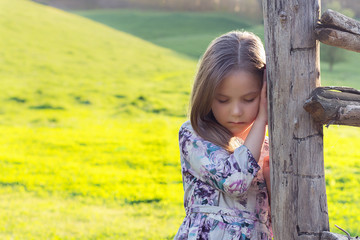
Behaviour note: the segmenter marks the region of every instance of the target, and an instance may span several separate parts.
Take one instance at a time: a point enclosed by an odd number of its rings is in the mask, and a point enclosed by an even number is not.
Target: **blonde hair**
[[[194,82],[190,104],[190,118],[191,124],[196,133],[204,139],[222,147],[230,152],[234,152],[234,146],[230,141],[234,137],[231,132],[217,122],[212,112],[211,107],[214,96],[215,90],[221,83],[224,78],[234,71],[243,70],[256,75],[262,80],[265,64],[265,53],[263,45],[259,37],[249,32],[232,31],[217,38],[212,41],[200,61],[197,74]]]

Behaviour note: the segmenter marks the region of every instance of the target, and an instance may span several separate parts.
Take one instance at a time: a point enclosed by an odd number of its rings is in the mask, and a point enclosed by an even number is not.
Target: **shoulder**
[[[190,120],[188,120],[182,124],[180,128],[180,131],[185,130],[192,131],[192,132],[194,131],[191,124]]]
[[[208,153],[209,152],[218,150],[222,149],[221,147],[214,144],[204,139],[196,133],[192,126],[190,121],[187,121],[181,125],[179,132],[179,142],[183,147],[186,145],[190,146],[191,148],[202,149],[206,149]]]
[[[198,137],[198,136],[194,130],[192,126],[190,121],[189,120],[185,122],[181,125],[181,126],[179,130],[179,138],[184,137],[184,136],[187,137],[193,136],[194,137]]]

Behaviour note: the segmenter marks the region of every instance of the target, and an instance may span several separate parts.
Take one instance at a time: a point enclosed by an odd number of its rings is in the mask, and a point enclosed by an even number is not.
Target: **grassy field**
[[[165,12],[113,11],[97,11],[77,13],[103,23],[95,22],[76,15],[23,0],[0,1],[0,50],[0,87],[2,91],[0,100],[0,239],[172,239],[184,216],[182,201],[183,196],[177,142],[177,130],[186,117],[186,109],[193,77],[196,69],[197,59],[213,37],[234,28],[242,28],[260,33],[263,27],[222,14],[179,13],[171,15]],[[359,128],[332,126],[325,130],[325,152],[328,199],[331,225],[337,224],[350,231],[352,235],[360,234],[358,225],[360,213],[358,187],[360,183],[359,152]],[[336,65],[333,73],[328,73],[325,66],[322,75],[325,83],[360,87],[356,78],[360,73],[357,66],[359,57],[350,53],[349,62]],[[211,28],[207,27],[208,21],[212,23]]]
[[[226,13],[202,13],[180,12],[170,12],[127,10],[118,9],[116,10],[97,10],[77,11],[73,12],[119,30],[133,35],[146,40],[160,46],[171,49],[175,51],[189,56],[193,58],[198,59],[205,50],[210,41],[222,33],[236,29],[245,29],[253,32],[261,36],[264,34],[263,28],[259,23],[255,24],[246,19],[242,19],[237,15]]]

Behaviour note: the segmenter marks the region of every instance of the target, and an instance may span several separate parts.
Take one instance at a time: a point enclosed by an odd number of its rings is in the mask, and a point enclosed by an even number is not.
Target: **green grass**
[[[354,236],[360,235],[359,216],[360,192],[358,191],[360,184],[360,172],[359,163],[360,155],[359,130],[358,128],[348,127],[330,126],[329,129],[325,129],[324,139],[325,169],[328,204],[328,209],[330,217],[330,224],[331,230],[339,233],[343,233],[340,231],[335,231],[334,223],[348,231]]]
[[[29,239],[143,239],[165,239],[175,233],[180,222],[179,218],[173,217],[183,215],[181,177],[179,173],[178,152],[176,144],[169,136],[176,139],[179,120],[153,117],[151,120],[133,121],[103,121],[101,125],[96,123],[70,129],[41,127],[32,128],[26,127],[0,127],[2,133],[0,146],[1,152],[7,154],[1,156],[0,196],[0,205],[5,211],[0,212],[1,225],[0,238]]]
[[[0,2],[0,36],[7,36],[0,39],[0,87],[2,91],[0,98],[0,173],[1,208],[6,210],[0,211],[0,239],[152,239],[167,238],[174,235],[181,221],[182,207],[182,191],[177,142],[177,129],[185,117],[190,88],[190,82],[196,67],[195,62],[174,52],[154,45],[145,41],[77,16],[27,1],[18,0]]]
[[[165,47],[197,59],[202,55],[210,41],[225,32],[237,29],[246,29],[263,35],[263,29],[258,30],[250,20],[242,19],[237,15],[229,13],[211,13],[175,12],[154,11],[128,10],[115,9],[117,10],[98,10],[76,11],[75,13],[86,17],[114,28],[131,34],[151,42],[157,45]]]
[[[211,38],[234,27],[238,20],[240,28],[262,32],[262,26],[239,20],[233,16],[211,13],[179,13],[172,15],[165,12],[152,12],[142,13],[136,10],[92,11],[87,14],[100,13],[102,19],[109,18],[113,25],[109,27],[82,17],[23,0],[0,1],[0,90],[0,173],[0,239],[172,239],[184,217],[183,198],[177,137],[178,128],[185,119],[191,84],[196,68],[196,59],[206,47]],[[358,223],[360,219],[358,186],[360,182],[358,128],[331,126],[325,132],[325,166],[330,219],[330,225],[337,224],[350,231],[352,235],[360,234]],[[329,73],[323,65],[322,82],[358,87],[358,56],[352,55],[352,60],[335,66],[334,73]],[[124,23],[123,29],[117,28],[120,18]],[[184,51],[174,46],[182,42]],[[180,18],[182,23],[175,24]]]
[[[153,11],[145,11],[130,9],[116,9],[114,10],[96,10],[74,11],[74,13],[104,24],[113,28],[133,35],[155,44],[175,51],[188,56],[197,60],[204,52],[211,40],[227,31],[236,30],[245,30],[253,32],[264,39],[264,31],[262,23],[255,23],[234,14],[214,13],[175,12]],[[360,59],[360,54],[340,49],[346,57],[346,61],[342,62],[336,64],[333,71],[329,72],[327,63],[321,61],[322,77],[323,85],[349,86],[360,89],[360,82],[355,78],[360,74],[360,70],[357,66]]]
[[[346,86],[355,88],[360,90],[360,83],[359,79],[360,73],[360,68],[358,67],[360,60],[360,54],[358,53],[340,49],[340,50],[344,52],[346,58],[344,62],[340,62],[335,65],[333,71],[329,71],[328,63],[321,62],[321,77],[323,85],[330,86]]]

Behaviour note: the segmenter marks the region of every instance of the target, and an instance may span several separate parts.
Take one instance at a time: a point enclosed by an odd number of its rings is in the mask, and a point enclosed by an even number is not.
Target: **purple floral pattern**
[[[272,236],[268,195],[265,182],[261,168],[263,159],[268,153],[267,141],[265,141],[259,163],[257,163],[249,150],[243,144],[239,147],[231,154],[222,148],[207,141],[198,136],[193,130],[188,120],[180,129],[179,134],[179,142],[184,191],[184,205],[186,212],[186,216],[174,239],[222,239],[261,240],[270,240]]]

